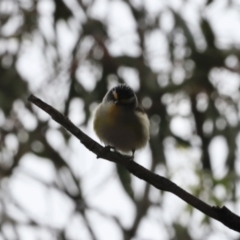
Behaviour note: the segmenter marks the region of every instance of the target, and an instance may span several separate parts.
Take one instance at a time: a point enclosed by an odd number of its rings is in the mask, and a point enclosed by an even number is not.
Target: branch
[[[225,207],[218,207],[210,206],[204,202],[190,194],[169,180],[150,171],[145,168],[137,163],[133,161],[128,157],[121,154],[117,152],[106,151],[104,147],[103,147],[85,134],[73,124],[70,120],[55,109],[38,98],[31,94],[28,99],[28,100],[40,108],[47,113],[57,122],[61,125],[72,134],[79,139],[82,144],[89,150],[102,158],[121,165],[125,167],[128,171],[137,177],[147,182],[158,189],[172,193],[180,198],[184,201],[208,216],[222,223],[226,226],[235,231],[240,232],[240,217],[235,214]]]

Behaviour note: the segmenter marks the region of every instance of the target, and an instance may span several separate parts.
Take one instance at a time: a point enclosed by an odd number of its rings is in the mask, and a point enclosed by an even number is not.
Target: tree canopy
[[[234,1],[177,1],[173,3],[153,1],[105,1],[21,0],[15,1],[1,0],[0,5],[0,182],[0,230],[0,239],[105,239],[109,235],[113,239],[209,239],[213,237],[235,239],[239,235],[168,193],[156,189],[131,175],[120,165],[97,160],[93,154],[83,147],[79,141],[54,122],[45,114],[26,100],[31,93],[40,97],[60,111],[82,130],[97,139],[92,130],[92,116],[95,108],[109,88],[119,83],[126,83],[134,89],[151,122],[151,136],[148,147],[136,153],[135,161],[156,173],[170,179],[196,197],[213,206],[225,205],[239,216],[239,176],[240,172],[239,157],[240,138],[239,134],[240,80],[239,61],[240,55],[238,30],[239,24],[239,5]]]

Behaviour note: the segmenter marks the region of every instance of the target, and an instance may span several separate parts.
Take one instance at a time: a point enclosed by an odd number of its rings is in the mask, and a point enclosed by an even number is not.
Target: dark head
[[[133,90],[128,86],[124,84],[122,84],[115,87],[108,92],[104,98],[104,101],[108,102],[109,101],[113,102],[117,105],[122,106],[133,108],[135,108],[137,105],[137,98]]]

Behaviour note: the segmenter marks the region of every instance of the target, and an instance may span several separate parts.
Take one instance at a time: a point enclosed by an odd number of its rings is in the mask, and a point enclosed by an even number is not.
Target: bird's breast
[[[144,119],[148,121],[147,117],[143,114],[140,116],[130,109],[125,109],[122,107],[114,105],[116,104],[112,104],[105,106],[107,105],[102,106],[100,105],[96,112],[94,123],[94,129],[98,136],[105,144],[113,146],[118,149],[126,152],[129,151],[143,147],[148,139],[148,124],[145,124]]]

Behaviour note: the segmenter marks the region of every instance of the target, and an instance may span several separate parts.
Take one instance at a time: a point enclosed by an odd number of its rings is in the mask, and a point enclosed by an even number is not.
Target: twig
[[[135,162],[130,160],[129,157],[120,154],[116,152],[107,151],[99,144],[85,134],[73,124],[70,120],[55,109],[38,98],[31,94],[28,99],[28,100],[40,108],[47,113],[57,122],[61,125],[72,134],[79,139],[84,146],[92,152],[104,159],[108,160],[115,163],[122,165],[131,173],[137,177],[147,182],[158,189],[165,191],[170,192],[177,196],[192,206],[208,216],[222,223],[226,226],[235,231],[240,232],[240,217],[235,214],[225,207],[218,207],[210,206],[204,202],[190,194],[169,180],[152,172]]]

